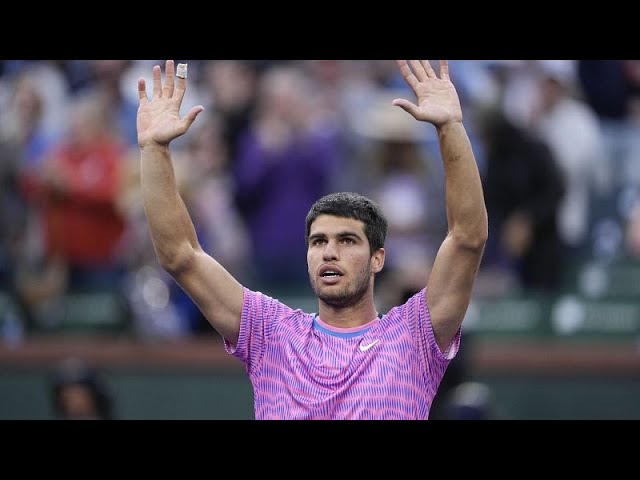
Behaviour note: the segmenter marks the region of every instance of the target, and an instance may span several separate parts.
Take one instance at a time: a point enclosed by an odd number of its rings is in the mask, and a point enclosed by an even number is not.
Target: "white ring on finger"
[[[186,79],[187,77],[187,64],[185,63],[179,63],[177,66],[176,76],[180,78]]]

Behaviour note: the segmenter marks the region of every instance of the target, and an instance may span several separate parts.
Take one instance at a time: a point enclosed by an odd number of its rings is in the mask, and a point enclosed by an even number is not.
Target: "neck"
[[[360,326],[368,323],[378,316],[378,312],[375,305],[372,295],[368,295],[356,304],[345,307],[336,307],[328,304],[320,300],[318,313],[321,320],[327,324],[335,327],[344,328],[351,328]]]

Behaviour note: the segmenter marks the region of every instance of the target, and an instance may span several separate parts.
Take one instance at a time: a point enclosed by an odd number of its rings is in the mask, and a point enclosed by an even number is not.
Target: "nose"
[[[323,251],[323,260],[328,261],[332,260],[336,260],[338,257],[338,252],[336,247],[336,243],[332,241],[328,241],[325,246],[324,250]]]

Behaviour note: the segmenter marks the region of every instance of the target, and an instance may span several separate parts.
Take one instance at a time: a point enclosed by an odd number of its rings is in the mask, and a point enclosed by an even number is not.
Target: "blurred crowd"
[[[349,190],[365,194],[379,202],[389,220],[386,266],[377,283],[383,310],[423,286],[436,250],[447,232],[443,173],[433,126],[418,123],[390,102],[397,97],[413,99],[393,60],[174,60],[189,64],[189,83],[182,112],[200,103],[205,109],[187,133],[172,144],[177,179],[203,246],[244,285],[273,295],[309,295],[303,221],[313,201],[330,191]],[[136,136],[137,78],[144,77],[150,86],[152,66],[163,60],[4,60],[0,64],[0,289],[16,302],[25,332],[48,331],[61,321],[67,296],[85,292],[111,292],[122,297],[128,306],[130,333],[141,340],[184,337],[211,330],[194,304],[159,267],[149,237],[139,192],[139,159]],[[590,257],[605,262],[640,257],[640,60],[454,60],[450,62],[451,77],[461,97],[466,124],[481,170],[490,221],[490,237],[477,285],[477,295],[499,295],[514,289],[551,291],[560,287],[565,269]]]

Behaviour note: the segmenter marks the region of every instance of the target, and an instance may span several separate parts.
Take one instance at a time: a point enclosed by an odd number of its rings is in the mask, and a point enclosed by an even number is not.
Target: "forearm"
[[[480,176],[470,142],[462,122],[451,122],[439,126],[437,130],[445,175],[447,216],[449,229],[449,234],[454,236],[463,246],[474,249],[482,249],[487,237],[488,223],[483,191]]]
[[[169,147],[153,145],[141,148],[141,184],[144,209],[147,219],[153,244],[160,263],[164,268],[171,272],[178,272],[187,264],[192,257],[194,252],[199,246],[194,226],[182,198],[179,193],[171,158]]]

